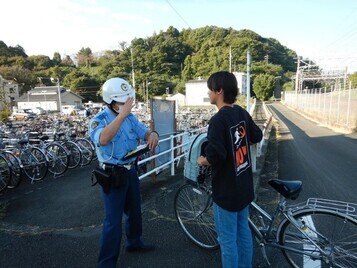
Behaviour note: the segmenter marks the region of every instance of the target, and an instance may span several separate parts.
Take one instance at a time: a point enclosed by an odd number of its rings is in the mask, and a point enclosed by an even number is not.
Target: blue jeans
[[[122,233],[122,218],[124,213],[126,217],[125,222],[125,230],[127,239],[126,246],[135,246],[141,243],[142,228],[141,207],[140,186],[136,170],[132,169],[129,174],[128,183],[124,186],[112,190],[107,194],[103,192],[102,197],[104,205],[105,218],[104,218],[98,262],[98,267],[103,268],[112,268],[116,267],[117,260],[119,256]]]
[[[252,268],[253,246],[252,235],[248,224],[249,206],[237,212],[228,211],[220,207],[215,202],[213,205],[215,226],[221,251],[221,260],[223,268]]]

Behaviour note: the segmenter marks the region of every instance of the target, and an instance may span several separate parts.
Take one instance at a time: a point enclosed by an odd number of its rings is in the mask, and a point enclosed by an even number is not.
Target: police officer
[[[147,251],[155,249],[153,245],[144,244],[141,239],[142,233],[141,202],[139,180],[135,164],[135,159],[121,160],[127,153],[137,148],[138,139],[146,140],[148,147],[152,152],[158,143],[158,132],[151,131],[131,113],[135,99],[135,92],[128,82],[121,78],[111,78],[104,83],[102,89],[102,95],[107,107],[90,120],[89,125],[90,137],[95,144],[97,154],[99,163],[104,170],[113,169],[113,174],[118,173],[115,168],[126,171],[121,176],[124,181],[120,187],[113,187],[108,191],[103,191],[102,195],[104,206],[105,215],[102,232],[100,250],[98,260],[98,267],[116,267],[117,260],[119,255],[122,233],[122,218],[124,213],[126,217],[125,223],[126,243],[126,251],[129,252]]]

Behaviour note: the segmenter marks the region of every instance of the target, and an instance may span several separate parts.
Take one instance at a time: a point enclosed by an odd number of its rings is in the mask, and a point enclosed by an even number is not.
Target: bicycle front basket
[[[198,157],[202,155],[204,156],[205,154],[205,146],[206,146],[208,142],[207,137],[207,133],[199,133],[194,139],[191,145],[186,158],[184,168],[184,177],[195,182],[197,181],[197,178],[199,174],[199,166],[197,165],[197,161]]]

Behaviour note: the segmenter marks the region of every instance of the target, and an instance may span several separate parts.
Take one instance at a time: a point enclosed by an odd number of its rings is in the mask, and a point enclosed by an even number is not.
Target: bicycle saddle
[[[29,143],[29,140],[27,139],[22,139],[18,141],[18,144],[21,145],[21,146]]]
[[[49,139],[49,136],[48,135],[44,135],[40,137],[40,140],[44,141]]]
[[[286,198],[289,199],[294,200],[298,197],[300,192],[301,192],[302,186],[302,181],[286,181],[277,179],[273,179],[268,181],[269,185],[272,187],[282,195]]]

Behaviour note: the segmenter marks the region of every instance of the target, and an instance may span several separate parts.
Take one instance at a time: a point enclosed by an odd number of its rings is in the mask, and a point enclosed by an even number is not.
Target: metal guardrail
[[[272,118],[272,114],[263,101],[263,108],[267,118],[266,122],[264,123],[262,133],[263,131],[263,138],[260,143],[257,144],[257,157],[259,157],[263,154],[262,149],[263,151],[263,147],[267,142],[269,138],[271,126]]]
[[[182,158],[186,156],[189,150],[191,144],[196,135],[203,132],[206,132],[208,127],[206,127],[195,129],[188,131],[180,133],[176,133],[169,135],[169,137],[159,140],[159,148],[161,143],[169,141],[170,145],[169,149],[161,151],[154,155],[152,155],[139,161],[138,160],[138,165],[148,165],[149,162],[152,167],[149,171],[140,175],[139,178],[140,180],[150,175],[155,174],[155,175],[165,169],[170,168],[170,172],[171,176],[175,175],[175,169],[179,164]],[[264,123],[263,132],[263,138],[261,142],[257,144],[251,146],[251,156],[253,172],[257,171],[256,170],[256,163],[257,157],[262,156],[262,149],[268,139],[270,126],[272,115],[263,102],[264,110],[268,120]],[[161,165],[157,166],[153,164],[158,157],[169,154],[169,160]],[[249,113],[252,115],[254,112],[256,105],[256,101],[254,100]],[[166,134],[161,136],[167,136]]]
[[[156,167],[156,166],[147,172],[139,176],[139,179],[142,179],[154,173],[156,174],[166,168],[170,167],[171,171],[170,172],[171,176],[175,175],[175,168],[179,163],[181,159],[185,157],[194,138],[197,134],[207,131],[207,127],[202,127],[204,128],[195,129],[185,132],[177,134],[173,134],[166,138],[159,140],[159,148],[161,143],[169,141],[170,143],[170,147],[169,149],[148,157],[139,161],[138,160],[138,165],[147,164],[150,160],[150,163],[160,156],[170,154],[170,159],[166,162]]]

